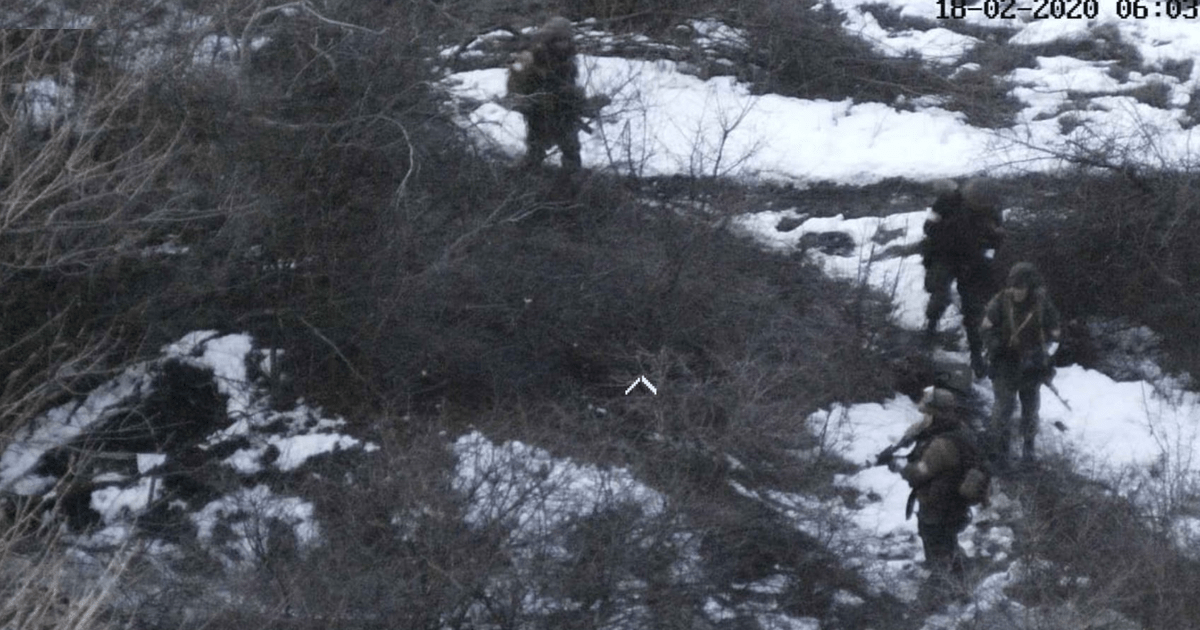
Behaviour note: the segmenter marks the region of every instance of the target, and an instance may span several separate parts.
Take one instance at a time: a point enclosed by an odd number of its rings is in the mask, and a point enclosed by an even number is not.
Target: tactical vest
[[[1045,346],[1044,313],[1044,295],[1041,288],[1029,290],[1026,300],[1033,300],[1032,306],[1018,324],[1017,320],[1016,308],[1008,288],[1001,293],[1001,308],[1003,312],[1004,323],[1003,330],[1003,345],[1011,350],[1018,350],[1021,334],[1029,326],[1035,326],[1037,347],[1041,348]]]
[[[925,450],[934,439],[943,438],[951,440],[955,446],[959,457],[956,468],[945,474],[943,478],[952,476],[947,485],[957,490],[958,498],[970,505],[987,505],[991,478],[990,468],[979,447],[973,434],[965,428],[947,430],[919,437],[909,458],[921,459]],[[910,497],[908,511],[911,512],[911,503],[919,488],[914,488]],[[941,479],[935,478],[927,483],[931,483]]]

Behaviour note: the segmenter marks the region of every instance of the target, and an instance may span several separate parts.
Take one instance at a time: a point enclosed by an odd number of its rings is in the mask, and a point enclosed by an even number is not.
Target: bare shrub
[[[1163,74],[1174,77],[1181,82],[1187,82],[1190,78],[1195,65],[1195,60],[1190,58],[1183,59],[1164,59],[1160,61],[1158,70]]]
[[[331,623],[368,627],[386,626],[469,628],[483,625],[519,627],[588,627],[615,624],[625,627],[683,627],[673,620],[698,614],[701,602],[689,558],[692,538],[672,512],[622,499],[615,485],[625,483],[618,474],[593,467],[583,473],[598,484],[590,490],[560,485],[576,482],[579,471],[562,473],[573,464],[534,456],[533,461],[505,456],[505,446],[480,441],[454,458],[446,433],[424,426],[415,432],[396,432],[383,438],[381,456],[354,468],[354,483],[348,486],[328,475],[314,482],[324,541],[309,553],[276,560],[267,573],[248,575],[235,605],[207,616],[206,627],[276,627],[326,627]]]
[[[1184,109],[1184,115],[1179,122],[1184,129],[1192,129],[1196,124],[1200,124],[1200,90],[1193,90],[1189,96],[1189,100]]]
[[[1139,87],[1130,90],[1124,93],[1147,105],[1161,109],[1170,109],[1172,105],[1171,99],[1173,90],[1171,86],[1162,81],[1154,80],[1156,81],[1150,81]]]
[[[20,424],[48,405],[59,402],[137,354],[136,344],[146,332],[145,313],[150,296],[159,294],[172,280],[164,262],[188,247],[189,230],[218,224],[228,207],[221,207],[220,190],[200,192],[206,177],[207,136],[193,109],[176,109],[162,97],[170,92],[173,58],[132,69],[110,46],[118,27],[102,21],[92,30],[7,31],[0,53],[0,70],[6,90],[0,105],[0,277],[7,291],[2,302],[0,363],[8,377],[0,402],[5,411],[5,429]],[[118,2],[96,8],[97,14],[129,6]]]
[[[1081,610],[1114,609],[1134,618],[1148,628],[1186,626],[1197,614],[1194,592],[1200,582],[1200,564],[1179,554],[1161,532],[1150,526],[1138,508],[1106,487],[1072,473],[1066,462],[1055,462],[1025,484],[1023,501],[1029,513],[1019,532],[1022,560],[1029,570],[1013,596],[1028,605],[1060,605],[1069,601]]]
[[[981,42],[967,52],[963,59],[964,64],[978,64],[978,69],[960,69],[950,76],[948,92],[950,98],[946,108],[965,113],[972,124],[990,128],[1009,127],[1023,108],[1022,102],[1011,94],[1011,85],[1002,79],[1014,70],[1023,67],[1036,67],[1036,54],[1026,47],[997,42],[989,39]]]
[[[656,1],[652,0],[567,0],[564,4],[568,14],[582,18],[597,18],[607,25],[621,31],[625,30],[651,33],[676,25],[680,20],[698,17],[710,12],[717,12],[727,8],[726,4],[714,2],[685,2],[681,0]]]
[[[0,543],[0,574],[4,578],[0,593],[0,623],[14,630],[30,630],[44,628],[67,630],[116,627],[117,622],[112,614],[117,582],[134,555],[126,550],[116,553],[107,565],[93,566],[76,566],[80,561],[63,546],[51,544],[39,553],[18,555],[14,539],[4,536]]]
[[[765,0],[742,7],[739,24],[748,30],[751,49],[758,53],[752,62],[766,70],[766,79],[760,87],[763,91],[806,98],[824,98],[839,99],[851,97],[858,101],[892,102],[899,96],[911,97],[937,92],[933,87],[943,83],[916,58],[887,58],[873,51],[867,43],[843,31],[841,14],[829,5]]]
[[[980,65],[982,71],[989,72],[996,76],[1003,76],[1019,68],[1037,68],[1037,55],[1036,51],[1026,46],[1009,45],[992,41],[983,41],[970,49],[962,60],[966,63],[976,63]]]
[[[955,30],[965,30],[984,41],[967,53],[964,62],[981,64],[978,70],[964,70],[949,74],[930,67],[916,55],[890,57],[875,51],[867,42],[843,30],[841,14],[827,5],[812,6],[806,3],[785,3],[766,0],[742,7],[737,23],[748,31],[753,54],[746,64],[762,68],[765,78],[756,82],[763,91],[809,98],[839,99],[849,97],[856,100],[903,104],[909,100],[924,97],[942,97],[947,108],[965,113],[973,125],[999,127],[1010,124],[1021,107],[1020,101],[1008,94],[1008,87],[1000,78],[1014,67],[1031,64],[1032,56],[1023,47],[1000,44],[993,41],[1001,29],[955,25]],[[934,23],[902,17],[896,11],[880,5],[870,5],[865,8],[883,22],[918,28],[932,28]]]
[[[1114,173],[1106,174],[1077,173],[1053,210],[1014,217],[1028,228],[1013,232],[1013,247],[1048,271],[1047,276],[1057,303],[1061,305],[1067,318],[1092,316],[1123,317],[1148,325],[1166,338],[1171,369],[1195,373],[1197,358],[1195,318],[1190,315],[1196,309],[1194,282],[1200,243],[1195,236],[1198,218],[1195,210],[1200,186],[1189,173],[1143,171],[1114,158],[1113,162],[1093,161]]]
[[[142,2],[116,2],[88,5],[88,15],[63,8],[61,16],[35,11],[19,17],[48,25],[59,17],[95,26],[86,30],[51,29],[4,32],[0,53],[0,181],[0,282],[6,291],[0,305],[0,368],[6,376],[0,398],[0,446],[7,447],[15,431],[53,406],[78,397],[157,346],[157,335],[174,326],[191,328],[199,318],[187,306],[189,297],[211,285],[208,274],[219,275],[192,255],[212,241],[230,211],[243,208],[238,178],[222,178],[213,148],[233,106],[231,85],[222,74],[195,68],[189,37],[173,30],[175,47],[164,50],[127,35],[149,17]],[[45,531],[55,531],[70,514],[68,503],[89,501],[89,489],[63,482],[55,511],[44,512],[40,505],[14,523],[0,549],[0,564],[22,566],[20,579],[5,578],[4,623],[17,627],[102,627],[119,616],[120,589],[134,555],[119,549],[111,566],[98,566],[66,551],[65,542],[31,537],[35,519]],[[199,281],[182,292],[176,282],[190,267]],[[87,451],[71,456],[84,462]]]
[[[1118,27],[1114,24],[1105,24],[1089,30],[1087,37],[1057,39],[1050,42],[1027,47],[1035,55],[1045,57],[1067,56],[1087,61],[1114,61],[1119,62],[1110,67],[1110,72],[1124,72],[1127,77],[1128,72],[1142,67],[1143,59],[1137,47],[1123,40]]]

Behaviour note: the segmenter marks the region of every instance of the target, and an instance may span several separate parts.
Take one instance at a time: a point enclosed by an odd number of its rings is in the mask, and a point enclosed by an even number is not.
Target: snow
[[[94,491],[91,496],[90,505],[92,509],[99,513],[106,524],[112,523],[130,514],[136,514],[146,509],[153,500],[161,496],[161,484],[152,478],[141,478],[135,486],[127,488],[111,486]]]
[[[878,51],[891,57],[900,57],[918,52],[923,58],[936,63],[951,64],[957,61],[978,42],[975,38],[957,33],[944,28],[936,28],[924,31],[911,29],[898,32],[888,31],[880,25],[876,17],[871,12],[860,12],[856,10],[849,12],[847,20],[844,24],[849,31],[868,41]]]
[[[1018,68],[1003,77],[1022,106],[1012,127],[994,130],[971,127],[963,115],[942,108],[939,98],[909,98],[910,111],[883,104],[759,95],[732,77],[700,78],[684,74],[680,65],[597,56],[581,57],[581,82],[591,94],[604,93],[614,98],[592,134],[581,134],[585,167],[641,175],[711,175],[754,181],[870,183],[897,176],[922,181],[984,173],[1003,175],[1063,166],[1053,155],[1068,146],[1101,147],[1114,141],[1127,149],[1117,157],[1154,166],[1184,168],[1196,161],[1183,109],[1200,86],[1200,72],[1181,77],[1157,73],[1166,64],[1200,57],[1200,29],[1151,15],[1147,20],[1117,20],[1112,3],[1104,3],[1098,20],[1010,20],[988,23],[980,13],[969,13],[966,21],[995,28],[999,41],[1031,46],[1119,35],[1145,59],[1145,67],[1123,67],[1127,60],[1040,56],[1034,68]],[[1174,390],[1169,381],[1117,381],[1099,372],[1070,365],[1059,370],[1055,383],[1070,408],[1048,391],[1043,391],[1038,451],[1072,456],[1081,471],[1105,482],[1117,478],[1116,490],[1135,500],[1153,495],[1180,498],[1194,488],[1200,420],[1197,397]],[[735,486],[738,492],[761,500],[790,516],[798,529],[840,548],[876,588],[911,601],[921,574],[909,559],[921,556],[915,521],[904,519],[908,485],[881,466],[838,477],[837,484],[859,491],[857,505]],[[876,288],[893,297],[895,323],[913,330],[922,327],[927,299],[920,256],[908,253],[921,238],[926,211],[849,220],[832,208],[828,217],[808,217],[790,209],[761,209],[736,217],[732,228],[779,252],[793,252],[805,235],[840,231],[855,243],[849,255],[831,255],[809,248],[808,255],[830,275]],[[920,417],[911,399],[898,397],[879,403],[834,406],[808,419],[829,452],[864,465]],[[504,70],[496,67],[448,76],[444,85],[468,114],[465,121],[478,142],[504,156],[523,152],[524,120],[503,105]],[[834,0],[847,15],[844,27],[887,55],[918,54],[929,63],[975,70],[980,66],[960,61],[980,40],[941,28],[887,31],[859,0]],[[1005,526],[979,530],[972,526],[960,537],[966,552],[1002,561],[1012,554],[1013,531]],[[952,627],[954,614],[975,615],[1001,605],[1003,588],[1017,578],[1010,572],[989,576],[978,585],[973,608],[951,612],[939,627]],[[535,457],[546,470],[587,479],[596,472],[509,444],[506,457]],[[1166,110],[1135,100],[1128,92],[1155,83],[1167,86]],[[893,0],[902,16],[935,19],[935,2]],[[1180,543],[1195,540],[1198,519],[1171,513]],[[522,477],[486,490],[506,498],[529,482]],[[805,627],[806,621],[759,616],[760,624],[770,627]],[[714,622],[733,613],[712,599],[706,607]],[[775,228],[783,218],[802,221],[798,228],[783,233]],[[941,327],[961,327],[961,315],[952,308]],[[981,399],[991,402],[987,380],[975,384]],[[594,497],[590,483],[581,480],[575,491]],[[522,514],[521,527],[547,517]],[[460,488],[475,474],[459,471]],[[555,502],[592,501],[555,495]],[[1003,496],[996,499],[1007,510],[1016,505]],[[965,363],[965,351],[946,353]],[[478,449],[482,436],[467,439]],[[563,477],[555,487],[572,485]],[[1066,431],[1048,428],[1057,421]]]
[[[1200,400],[1195,395],[1141,380],[1119,382],[1099,372],[1076,366],[1060,367],[1054,382],[1070,408],[1043,387],[1038,452],[1071,455],[1080,471],[1106,483],[1117,478],[1116,489],[1136,501],[1145,497],[1144,509],[1166,511],[1151,498],[1180,500],[1193,488],[1200,448]],[[919,556],[915,520],[904,520],[905,505],[909,489],[906,483],[883,467],[865,467],[878,452],[899,440],[906,428],[921,416],[909,398],[898,396],[885,402],[835,406],[815,414],[807,420],[814,434],[825,436],[824,448],[865,466],[859,472],[838,478],[837,483],[874,499],[848,509],[835,503],[821,504],[804,497],[774,497],[796,520],[796,528],[842,545],[858,539],[863,572],[879,587],[907,600],[907,586],[894,579],[907,568],[891,564],[887,558]],[[806,219],[796,229],[782,233],[774,228],[782,217],[802,218],[792,210],[755,212],[738,218],[734,226],[769,248],[792,251],[805,233],[841,232],[853,238],[855,249],[845,257],[810,250],[808,254],[831,275],[868,284],[892,295],[896,323],[917,331],[923,324],[927,295],[923,289],[924,269],[917,254],[872,260],[892,246],[908,246],[918,242],[927,211],[896,214],[881,218],[846,219],[842,216]],[[965,549],[973,555],[988,547],[1003,555],[1011,554],[1012,532],[1004,528],[980,532],[971,526],[961,537]],[[1177,539],[1185,542],[1195,530],[1195,519],[1181,519],[1176,527]],[[990,383],[985,380],[974,385],[981,398],[991,401]],[[961,326],[961,314],[951,311],[940,326]],[[945,353],[965,364],[969,358],[964,349]],[[820,512],[832,515],[831,521],[813,521],[811,515]],[[883,246],[874,238],[882,232],[893,235]],[[1066,431],[1049,428],[1059,421]]]
[[[947,154],[966,155],[976,169],[988,166],[986,155],[993,138],[989,132],[968,127],[959,114],[934,107],[915,112],[899,111],[883,104],[846,101],[804,100],[749,93],[749,86],[726,76],[705,80],[680,73],[678,65],[667,60],[654,62],[584,56],[580,62],[582,78],[590,93],[608,93],[614,101],[604,112],[614,117],[595,124],[596,133],[581,135],[583,162],[590,168],[607,168],[643,176],[688,174],[789,181],[836,180],[864,184],[892,177],[928,179],[962,174],[964,165],[944,159]],[[464,123],[477,132],[477,140],[499,153],[514,156],[523,151],[524,120],[497,102],[504,94],[504,69],[487,69],[456,74],[447,80],[455,99],[480,102]],[[932,142],[938,150],[913,153],[911,146]]]
[[[1013,127],[993,131],[967,125],[963,115],[937,106],[938,99],[908,98],[917,111],[902,111],[889,104],[792,98],[751,92],[750,86],[731,77],[700,78],[684,74],[678,63],[581,55],[581,82],[591,94],[607,94],[614,99],[592,134],[581,135],[584,166],[646,176],[693,174],[800,183],[824,181],[863,185],[896,176],[924,180],[978,173],[1009,174],[1028,169],[1052,170],[1063,165],[1054,153],[1090,131],[1079,127],[1065,138],[1056,119],[1063,115],[1086,119],[1094,136],[1087,141],[1099,145],[1109,136],[1131,141],[1153,130],[1156,140],[1153,147],[1137,147],[1129,157],[1167,166],[1192,163],[1191,132],[1179,124],[1188,118],[1183,109],[1200,83],[1196,69],[1185,79],[1156,73],[1166,62],[1185,63],[1200,55],[1200,39],[1193,24],[1152,15],[1144,20],[1117,20],[1114,3],[1103,3],[1098,20],[987,20],[980,11],[969,13],[965,21],[995,29],[996,36],[1014,46],[1099,38],[1098,31],[1116,32],[1144,58],[1146,67],[1123,67],[1124,59],[1079,60],[1067,57],[1040,57],[1035,68],[1019,68],[997,79],[1013,83],[1012,94],[1025,105]],[[978,66],[960,61],[981,40],[940,28],[886,31],[865,5],[896,7],[902,15],[937,22],[937,3],[903,0],[881,3],[835,0],[834,5],[847,13],[844,28],[889,55],[917,54],[928,62],[964,69]],[[469,112],[463,121],[480,143],[502,155],[515,156],[523,151],[524,121],[504,106],[504,68],[491,68],[449,75],[444,83],[452,99]],[[1170,92],[1170,109],[1157,109],[1122,94],[1151,82],[1165,83]],[[1071,96],[1085,106],[1066,107]]]
[[[237,473],[250,476],[270,468],[282,472],[296,472],[315,456],[352,448],[373,453],[378,447],[341,433],[347,422],[298,402],[294,409],[274,410],[261,381],[252,378],[247,366],[269,366],[270,349],[257,348],[249,335],[196,330],[163,347],[159,358],[136,364],[92,391],[81,401],[59,405],[17,432],[0,456],[0,490],[33,497],[51,492],[57,479],[33,474],[40,460],[48,452],[68,445],[97,423],[135,408],[140,399],[152,391],[159,368],[167,362],[182,362],[210,373],[219,392],[224,395],[229,427],[215,426],[199,446],[208,449],[234,439],[247,445],[222,460]],[[296,497],[280,496],[262,484],[215,499],[191,515],[202,541],[230,567],[246,567],[281,530],[268,527],[273,520],[285,525],[301,546],[314,544],[319,536],[310,503]],[[78,540],[83,545],[121,545],[135,533],[135,520],[164,495],[162,479],[154,474],[156,469],[169,463],[171,455],[162,453],[133,453],[139,479],[106,471],[90,478],[97,487],[90,494],[89,507],[99,514],[104,528]],[[170,509],[188,509],[186,503],[172,502]],[[220,541],[213,540],[213,531],[221,531]]]
[[[35,127],[44,128],[51,126],[69,112],[75,103],[74,76],[66,76],[65,81],[49,77],[43,77],[7,86],[8,95],[14,99],[17,111],[28,119]]]
[[[137,467],[139,474],[144,474],[166,462],[167,456],[162,454],[142,454],[140,453],[136,455]]]
[[[271,527],[272,520],[281,523],[293,532],[296,542],[302,547],[316,543],[319,531],[313,517],[313,505],[299,498],[278,496],[265,485],[258,485],[211,502],[190,517],[197,526],[199,540],[212,554],[231,568],[249,568],[273,544],[283,542],[271,540],[278,530]],[[215,527],[223,523],[233,535],[219,535]]]
[[[969,13],[964,22],[994,28],[997,41],[1026,46],[1098,39],[1097,28],[1116,32],[1145,59],[1145,68],[1121,67],[1122,59],[1081,60],[1065,56],[1037,57],[1035,68],[1018,68],[1002,78],[1023,106],[1011,128],[976,129],[937,98],[911,98],[904,104],[806,99],[754,93],[752,86],[729,76],[695,77],[677,63],[583,54],[580,80],[590,93],[614,98],[591,134],[582,135],[584,167],[644,176],[703,175],[762,182],[867,184],[898,176],[920,181],[982,173],[1003,175],[1062,166],[1053,154],[1066,145],[1099,146],[1116,138],[1131,147],[1126,157],[1158,166],[1186,166],[1195,163],[1192,132],[1180,123],[1193,92],[1200,88],[1200,69],[1183,78],[1157,73],[1167,64],[1200,58],[1200,29],[1185,19],[1118,20],[1113,2],[1101,2],[1098,20],[989,20],[980,12]],[[1171,497],[1191,489],[1197,470],[1200,399],[1155,382],[1116,379],[1078,366],[1060,367],[1055,383],[1070,407],[1045,390],[1037,450],[1074,457],[1081,471],[1103,481],[1119,479],[1116,489],[1135,500],[1150,494]],[[920,417],[912,400],[899,396],[881,402],[832,406],[806,419],[828,453],[865,466],[835,480],[858,495],[855,504],[735,485],[737,492],[765,502],[791,518],[795,527],[838,549],[876,588],[911,602],[922,574],[912,561],[921,555],[915,522],[903,517],[908,485],[884,468],[864,465]],[[519,442],[496,443],[474,431],[451,445],[458,459],[452,486],[468,499],[468,524],[511,523],[513,540],[551,534],[566,520],[616,506],[633,506],[652,516],[664,510],[665,498],[624,469],[608,469],[567,459]],[[263,472],[270,448],[278,453],[268,466],[293,472],[313,455],[368,445],[336,431],[345,423],[308,409],[274,412],[247,373],[247,364],[268,365],[248,335],[197,331],[164,348],[163,355],[212,371],[232,424],[210,435],[208,447],[230,438],[246,438],[250,444],[223,460],[237,473]],[[832,207],[826,218],[761,207],[736,218],[732,227],[778,252],[793,252],[805,234],[844,232],[855,245],[849,256],[807,252],[830,275],[877,288],[893,297],[895,323],[916,330],[925,316],[924,270],[917,255],[886,255],[889,247],[909,248],[920,240],[925,211],[849,220]],[[151,361],[116,376],[80,401],[58,407],[17,433],[0,457],[0,490],[32,495],[48,491],[55,481],[32,473],[42,454],[67,444],[150,386]],[[270,542],[272,520],[285,524],[302,546],[320,539],[311,503],[256,485],[213,501],[192,515],[202,543],[230,566],[244,566]],[[942,27],[887,30],[867,5],[896,7],[902,16],[936,21],[937,3],[929,0],[831,0],[846,15],[845,28],[888,56],[918,55],[932,65],[957,70],[979,69],[962,61],[981,40]],[[498,67],[448,75],[443,84],[475,141],[499,155],[513,157],[523,153],[524,120],[504,104],[504,69]],[[147,508],[162,492],[152,477],[93,491],[90,502],[107,526],[100,534],[116,544],[130,536],[124,518]],[[950,627],[956,614],[963,618],[1010,603],[1002,593],[1023,571],[1020,561],[978,583],[972,608],[952,610],[926,627]],[[65,85],[43,77],[24,86],[32,118],[42,121],[73,101]],[[1014,533],[1004,526],[981,531],[972,525],[961,537],[968,554],[1010,555]],[[211,34],[197,42],[196,63],[231,64],[235,41]],[[744,34],[712,21],[692,22],[700,44],[743,45]],[[819,621],[766,612],[757,617],[763,628],[818,629]],[[1169,87],[1168,108],[1155,108],[1124,93],[1157,82]],[[1200,535],[1200,518],[1170,512],[1179,545],[1192,545]],[[138,472],[147,474],[168,461],[162,454],[137,454]],[[704,607],[714,622],[740,614],[713,598]],[[745,587],[760,594],[778,593],[785,585],[770,578]],[[794,231],[775,230],[782,218],[803,220]],[[1064,136],[1062,115],[1081,123]],[[987,381],[975,384],[981,398],[991,398]],[[943,328],[961,325],[954,311],[942,323]],[[258,430],[281,421],[283,433]],[[1066,431],[1047,428],[1059,421]]]
[[[639,482],[626,469],[606,469],[551,456],[550,452],[518,442],[507,442],[498,446],[477,431],[461,436],[452,447],[459,461],[454,475],[453,488],[470,498],[466,520],[477,526],[509,521],[515,538],[520,539],[545,536],[554,532],[570,519],[624,504],[636,506],[649,516],[661,512],[665,500],[660,494]]]
[[[46,452],[65,445],[80,435],[91,425],[108,417],[110,413],[120,410],[120,403],[138,393],[147,385],[149,377],[144,366],[135,366],[90,392],[82,402],[66,403],[49,411],[45,416],[18,430],[9,445],[0,456],[0,491],[11,491],[25,495],[32,495],[49,489],[55,480],[47,477],[35,478],[28,475]]]
[[[883,217],[868,217],[847,220],[842,214],[832,217],[807,219],[798,228],[783,233],[775,229],[781,218],[801,218],[793,210],[758,212],[734,218],[734,229],[744,232],[768,246],[781,251],[793,251],[806,234],[837,232],[849,235],[855,242],[854,254],[850,256],[816,256],[817,260],[830,276],[851,280],[865,279],[873,286],[884,289],[887,294],[905,298],[896,300],[893,314],[900,325],[915,329],[923,324],[925,308],[928,298],[923,289],[924,273],[919,257],[883,257],[887,247],[911,247],[921,240],[927,211],[894,214]],[[892,234],[891,240],[882,246],[876,239],[882,234]]]
[[[734,28],[720,21],[712,19],[693,20],[689,23],[696,35],[693,43],[706,49],[715,46],[723,45],[743,49],[748,47],[748,39],[746,34],[743,30]]]

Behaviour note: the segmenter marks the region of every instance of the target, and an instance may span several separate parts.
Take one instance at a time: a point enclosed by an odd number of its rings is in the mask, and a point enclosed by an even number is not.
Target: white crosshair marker
[[[640,375],[625,391],[625,395],[629,395],[632,390],[640,383],[644,384],[651,392],[652,394],[657,395],[657,388],[646,379],[644,375]]]

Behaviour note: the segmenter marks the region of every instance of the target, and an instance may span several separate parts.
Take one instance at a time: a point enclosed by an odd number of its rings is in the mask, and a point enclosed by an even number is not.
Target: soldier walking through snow
[[[1002,225],[1002,214],[990,185],[986,180],[975,178],[941,193],[935,201],[924,225],[925,238],[921,245],[925,273],[925,288],[930,297],[926,311],[926,338],[931,342],[937,331],[938,322],[951,302],[950,286],[956,281],[971,359],[971,366],[977,378],[982,378],[986,367],[982,355],[982,346],[978,330],[984,304],[994,291],[992,258],[1005,237]]]
[[[561,151],[563,169],[570,173],[581,169],[580,143],[578,137],[586,100],[584,90],[577,85],[578,73],[572,27],[569,21],[561,17],[552,17],[537,31],[531,48],[516,55],[509,65],[507,91],[515,103],[514,108],[524,116],[527,126],[526,146],[527,152],[521,164],[526,168],[538,166],[543,162],[550,148],[557,145]]]
[[[1023,442],[1022,460],[1030,463],[1034,457],[1034,441],[1038,429],[1041,385],[1052,380],[1054,373],[1051,358],[1058,345],[1060,334],[1059,314],[1046,292],[1042,277],[1032,263],[1022,262],[1014,265],[1008,274],[1006,286],[988,303],[980,329],[986,343],[995,400],[989,428],[989,446],[993,458],[1002,465],[1007,463],[1010,439],[1010,424],[1018,396],[1021,404],[1020,430]]]
[[[911,440],[915,444],[903,467],[893,458],[888,463],[889,469],[899,473],[912,487],[906,515],[910,517],[914,501],[917,505],[918,532],[923,544],[927,567],[939,578],[960,574],[964,567],[964,557],[957,540],[958,534],[966,528],[971,518],[970,507],[975,504],[986,503],[990,476],[973,434],[965,422],[966,411],[950,389],[929,387],[918,407],[924,417],[907,431],[904,441]]]

